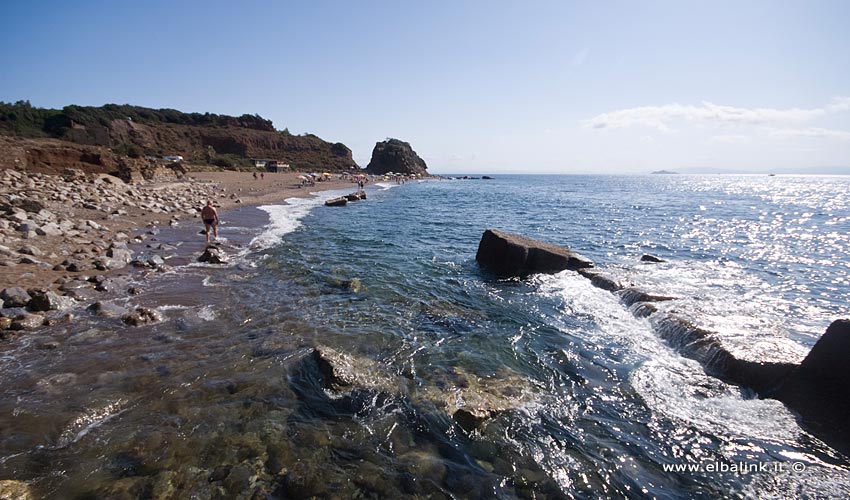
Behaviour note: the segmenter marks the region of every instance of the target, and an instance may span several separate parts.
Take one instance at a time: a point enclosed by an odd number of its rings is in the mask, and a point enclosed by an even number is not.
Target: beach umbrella
[[[330,175],[331,177],[331,174],[327,172],[325,172],[321,175],[329,177]]]

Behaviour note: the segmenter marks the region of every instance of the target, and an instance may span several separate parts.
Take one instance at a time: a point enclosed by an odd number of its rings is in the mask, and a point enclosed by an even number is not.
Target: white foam
[[[651,325],[647,320],[634,317],[615,295],[595,286],[588,280],[572,271],[566,271],[553,275],[538,275],[534,279],[539,285],[539,292],[544,296],[559,300],[563,318],[556,318],[556,326],[563,331],[574,334],[587,336],[590,341],[597,343],[606,343],[613,339],[621,345],[628,346],[631,353],[640,356],[640,359],[650,358],[669,350],[654,333]],[[576,317],[590,319],[597,328],[588,331],[578,332],[559,323],[561,319]]]
[[[94,408],[80,415],[69,424],[59,437],[55,448],[63,448],[69,445],[77,442],[90,432],[103,424],[127,411],[125,407],[127,403],[124,399],[121,399],[98,408]]]
[[[208,305],[201,308],[197,313],[197,317],[205,321],[211,321],[216,319],[216,314],[214,310],[213,306]]]
[[[259,235],[252,239],[248,247],[254,251],[266,249],[280,242],[283,236],[292,232],[301,227],[302,221],[314,208],[323,204],[326,200],[346,194],[349,190],[333,190],[316,193],[310,193],[313,197],[307,198],[290,198],[286,200],[284,205],[265,205],[257,207],[269,214],[269,223]]]

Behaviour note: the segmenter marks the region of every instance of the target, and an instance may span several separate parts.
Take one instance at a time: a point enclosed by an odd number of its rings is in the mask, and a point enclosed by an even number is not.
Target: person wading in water
[[[217,238],[217,227],[219,223],[219,219],[217,211],[213,206],[213,202],[209,200],[206,206],[201,209],[201,217],[205,226],[206,242],[210,243],[210,228],[212,228],[214,237]]]

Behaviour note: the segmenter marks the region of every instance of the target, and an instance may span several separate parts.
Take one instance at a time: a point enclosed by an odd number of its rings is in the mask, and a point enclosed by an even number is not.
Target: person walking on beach
[[[220,221],[217,211],[213,206],[213,202],[209,200],[206,206],[201,209],[201,217],[205,226],[206,243],[210,243],[210,228],[212,228],[214,238],[217,238],[217,227]]]

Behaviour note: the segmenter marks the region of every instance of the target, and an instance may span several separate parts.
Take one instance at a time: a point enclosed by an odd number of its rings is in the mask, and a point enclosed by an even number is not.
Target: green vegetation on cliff
[[[107,104],[100,107],[93,107],[70,105],[60,110],[34,107],[27,101],[18,101],[14,103],[7,103],[0,101],[0,128],[5,134],[26,137],[50,137],[61,138],[65,131],[75,126],[90,127],[102,126],[107,127],[115,120],[128,120],[147,125],[172,124],[206,127],[235,127],[266,131],[275,131],[272,122],[257,115],[244,115],[237,117],[207,113],[185,113],[172,109],[154,109],[128,105]]]

